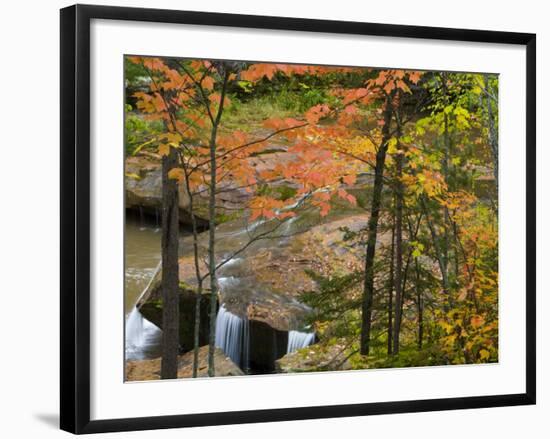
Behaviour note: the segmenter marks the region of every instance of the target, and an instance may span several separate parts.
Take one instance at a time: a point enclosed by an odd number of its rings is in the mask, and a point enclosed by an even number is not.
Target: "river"
[[[161,237],[160,228],[144,224],[140,219],[127,218],[125,226],[125,281],[124,304],[126,319],[126,359],[141,359],[154,358],[160,356],[160,349],[161,331],[156,326],[144,319],[135,308],[135,303],[153,276],[161,258]]]

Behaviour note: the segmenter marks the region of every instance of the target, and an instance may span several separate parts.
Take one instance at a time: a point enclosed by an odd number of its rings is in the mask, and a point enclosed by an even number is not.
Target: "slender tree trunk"
[[[189,177],[187,170],[184,170],[185,174],[186,189],[189,197],[189,211],[192,225],[193,241],[194,264],[195,268],[195,276],[197,281],[197,285],[195,306],[194,325],[193,363],[192,376],[195,378],[198,374],[199,353],[200,345],[200,332],[201,310],[201,303],[203,287],[203,282],[200,270],[200,263],[198,245],[198,231],[196,219],[194,213],[194,196],[192,192]]]
[[[215,243],[215,229],[216,225],[215,220],[216,184],[217,172],[216,147],[217,125],[213,125],[210,143],[210,182],[209,205],[209,237],[208,260],[210,283],[210,320],[209,339],[208,376],[215,376],[215,365],[214,363],[216,320],[218,287],[217,283],[216,272]]]
[[[162,277],[161,281],[163,306],[162,317],[163,326],[162,337],[161,379],[168,379],[177,378],[179,339],[179,296],[178,252],[179,212],[177,180],[168,179],[168,172],[177,165],[177,152],[170,147],[170,153],[162,158]]]
[[[496,189],[498,194],[499,181],[498,178],[499,173],[498,158],[498,135],[495,122],[490,94],[490,87],[488,75],[484,74],[484,83],[486,92],[485,96],[487,115],[488,131],[489,139],[489,143],[491,147],[493,162],[493,170],[495,181]]]
[[[450,191],[453,191],[453,183],[454,183],[450,177],[450,169],[451,163],[450,159],[451,151],[451,141],[449,129],[449,116],[445,110],[443,114],[444,122],[444,129],[443,133],[444,145],[444,156],[442,165],[442,169],[445,182],[447,183]],[[445,206],[443,207],[444,213],[444,227],[441,250],[442,250],[442,257],[444,269],[447,274],[449,259],[449,229],[450,221],[448,208]],[[443,72],[442,75],[442,85],[444,96],[443,96],[446,108],[449,104],[449,97],[447,83],[448,78],[447,73]]]
[[[215,242],[216,236],[216,206],[217,176],[217,159],[216,155],[217,151],[217,131],[222,117],[226,88],[229,74],[225,66],[222,67],[224,78],[221,91],[219,108],[216,116],[212,121],[212,127],[209,145],[210,159],[210,175],[209,198],[209,234],[208,263],[210,282],[210,317],[208,367],[208,375],[211,377],[215,376],[215,366],[214,362],[215,346],[216,320],[218,288],[216,272]]]
[[[454,242],[454,278],[456,282],[459,278],[459,252],[458,231],[456,222],[452,221],[452,226]]]
[[[413,249],[409,249],[405,265],[403,270],[402,281],[402,286],[401,309],[401,318],[402,320],[404,304],[407,292],[406,288],[410,266],[413,256],[412,258]],[[421,220],[422,218],[422,214],[419,214],[417,220],[416,226],[414,228],[409,218],[407,221],[408,225],[408,231],[409,241],[416,240],[420,227]]]
[[[419,260],[415,259],[416,287],[416,292],[418,319],[418,335],[417,342],[418,350],[422,350],[423,338],[423,302],[422,291],[420,285],[420,273],[418,261]]]
[[[387,331],[387,354],[391,356],[392,350],[393,328],[393,299],[394,277],[394,263],[395,241],[395,214],[392,225],[391,247],[390,258],[390,270],[388,286],[388,308],[387,310],[388,314]]]
[[[377,239],[377,230],[382,197],[384,167],[388,145],[390,138],[390,127],[392,116],[392,106],[393,92],[386,100],[384,115],[384,125],[382,131],[382,141],[380,146],[376,155],[375,174],[371,208],[371,214],[368,222],[367,245],[365,259],[365,275],[362,305],[362,321],[360,347],[360,353],[363,355],[369,355],[370,333],[372,321],[372,309],[374,293],[374,268],[375,250]]]
[[[402,276],[403,274],[403,200],[404,193],[403,184],[401,180],[403,165],[403,154],[398,154],[396,158],[396,181],[396,203],[395,226],[395,255],[396,261],[394,278],[396,295],[395,302],[395,315],[393,335],[393,347],[392,352],[395,356],[399,352],[399,348],[402,312],[403,292]]]
[[[443,263],[442,253],[439,246],[439,241],[436,229],[428,213],[428,209],[425,200],[421,197],[421,205],[425,215],[429,230],[431,235],[434,248],[434,252],[439,266],[442,278],[442,286],[443,292],[447,298],[447,308],[452,307],[452,303],[450,295],[449,283],[448,282],[447,273],[444,262]]]

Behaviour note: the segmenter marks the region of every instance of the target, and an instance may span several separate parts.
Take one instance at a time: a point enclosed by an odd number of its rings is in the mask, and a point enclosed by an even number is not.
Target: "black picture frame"
[[[261,422],[413,412],[536,404],[535,302],[536,256],[535,218],[536,214],[535,170],[536,110],[536,34],[320,20],[119,7],[77,5],[61,9],[61,158],[61,273],[60,427],[75,434]],[[512,44],[526,46],[526,145],[527,149],[526,242],[526,363],[525,393],[422,400],[275,409],[217,413],[188,414],[120,419],[90,420],[90,133],[90,23],[92,19],[120,20],[298,31],[456,41]]]

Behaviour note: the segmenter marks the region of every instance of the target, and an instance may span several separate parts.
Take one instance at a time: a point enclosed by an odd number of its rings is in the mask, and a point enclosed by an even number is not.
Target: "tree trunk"
[[[168,179],[168,172],[177,165],[177,154],[174,148],[170,148],[170,153],[162,158],[162,238],[161,242],[162,252],[162,277],[161,281],[163,306],[162,317],[163,321],[162,344],[161,379],[172,379],[177,378],[177,361],[179,346],[179,304],[178,298],[179,290],[178,257],[178,234],[179,230],[178,205],[178,190],[176,180]]]
[[[394,217],[392,227],[391,245],[390,260],[390,270],[388,286],[388,305],[387,340],[387,354],[391,356],[392,350],[393,328],[393,299],[394,277],[394,263],[395,241],[395,215]]]
[[[198,231],[196,219],[194,213],[194,196],[191,188],[189,176],[187,170],[184,170],[186,187],[189,199],[189,212],[192,224],[193,242],[194,265],[195,269],[195,275],[197,282],[194,322],[193,357],[193,365],[192,374],[193,378],[197,378],[198,372],[199,353],[200,345],[200,331],[201,309],[201,303],[203,287],[203,282],[200,270],[200,263],[198,247]]]
[[[222,117],[225,96],[229,74],[225,67],[222,67],[224,80],[222,86],[220,98],[220,102],[216,117],[212,119],[212,129],[209,143],[210,161],[209,209],[209,235],[208,258],[208,263],[210,282],[210,317],[209,340],[208,365],[208,375],[211,377],[215,376],[215,366],[214,362],[215,346],[216,320],[218,288],[216,272],[215,244],[216,230],[216,206],[217,176],[217,159],[216,155],[217,151],[217,131]]]
[[[386,155],[390,138],[390,126],[392,115],[392,95],[387,96],[384,113],[384,125],[382,131],[382,141],[380,146],[376,155],[375,174],[371,208],[371,214],[368,223],[367,247],[365,257],[365,274],[362,305],[362,321],[360,347],[360,353],[363,355],[369,355],[370,334],[372,319],[372,310],[374,291],[374,268],[375,250],[377,239],[377,230],[382,197],[383,179]]]
[[[416,286],[417,305],[418,319],[418,335],[417,342],[418,350],[422,350],[423,338],[423,301],[422,292],[420,286],[420,274],[418,260],[415,259]]]
[[[424,212],[433,243],[434,251],[440,270],[442,278],[442,286],[443,292],[447,298],[447,310],[452,308],[452,301],[450,296],[449,281],[448,283],[447,273],[444,262],[442,257],[442,253],[439,247],[439,239],[434,225],[428,213],[428,208],[424,199],[421,197],[421,205]]]
[[[495,125],[495,118],[494,118],[490,92],[490,87],[488,75],[485,74],[484,77],[485,92],[487,115],[489,142],[491,147],[493,162],[493,171],[494,175],[497,194],[499,185],[498,176],[499,172],[498,165],[498,133]]]
[[[215,229],[216,225],[215,220],[216,184],[217,173],[216,146],[217,125],[213,125],[210,143],[210,182],[209,205],[209,235],[208,262],[210,282],[210,319],[209,342],[208,367],[208,375],[211,377],[215,376],[215,366],[214,362],[217,301],[218,288],[216,274],[215,243]]]
[[[444,129],[443,133],[444,143],[444,156],[442,166],[443,175],[450,191],[453,192],[454,181],[450,177],[450,171],[451,141],[449,127],[449,116],[446,111],[443,112],[444,122]],[[445,205],[443,208],[444,214],[444,228],[442,242],[442,259],[445,272],[448,273],[449,253],[449,213],[448,209]],[[442,86],[444,95],[445,109],[449,104],[449,96],[447,84],[448,77],[446,72],[442,72]]]
[[[395,302],[395,315],[393,335],[393,348],[392,352],[395,356],[399,351],[399,343],[401,324],[403,293],[402,277],[403,273],[403,200],[404,193],[403,184],[401,180],[403,165],[403,154],[398,154],[396,160],[396,178],[397,182],[396,189],[396,203],[395,236],[395,254],[396,262],[394,278],[396,295]]]

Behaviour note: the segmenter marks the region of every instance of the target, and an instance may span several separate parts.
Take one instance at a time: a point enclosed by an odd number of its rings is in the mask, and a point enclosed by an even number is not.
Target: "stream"
[[[157,326],[143,318],[135,306],[137,300],[152,278],[158,266],[161,256],[160,242],[161,238],[160,228],[145,225],[141,219],[127,218],[125,226],[125,281],[124,306],[126,318],[125,337],[125,356],[127,360],[137,360],[153,358],[160,356],[160,345],[162,332]]]
[[[219,278],[221,301],[216,321],[216,345],[246,373],[272,373],[275,360],[286,354],[315,343],[315,334],[296,331],[275,331],[266,325],[248,320],[243,314],[237,315],[225,307],[225,301],[234,302],[235,296],[245,300],[243,303],[253,303],[260,299],[270,301],[270,294],[257,286],[253,279],[247,276],[248,269],[242,258],[234,258],[220,270]],[[160,267],[161,251],[160,247],[161,231],[154,220],[147,223],[142,218],[129,216],[125,226],[125,289],[124,306],[126,318],[125,335],[125,352],[126,360],[140,360],[156,358],[161,355],[162,330],[145,318],[135,306]],[[233,248],[237,248],[248,229],[225,230],[219,234],[222,252],[226,254]],[[188,247],[189,234],[182,230],[180,242],[181,250]],[[305,306],[292,299],[286,306],[300,308]],[[284,239],[276,243],[275,247],[282,244]],[[272,341],[266,345],[266,338]]]

